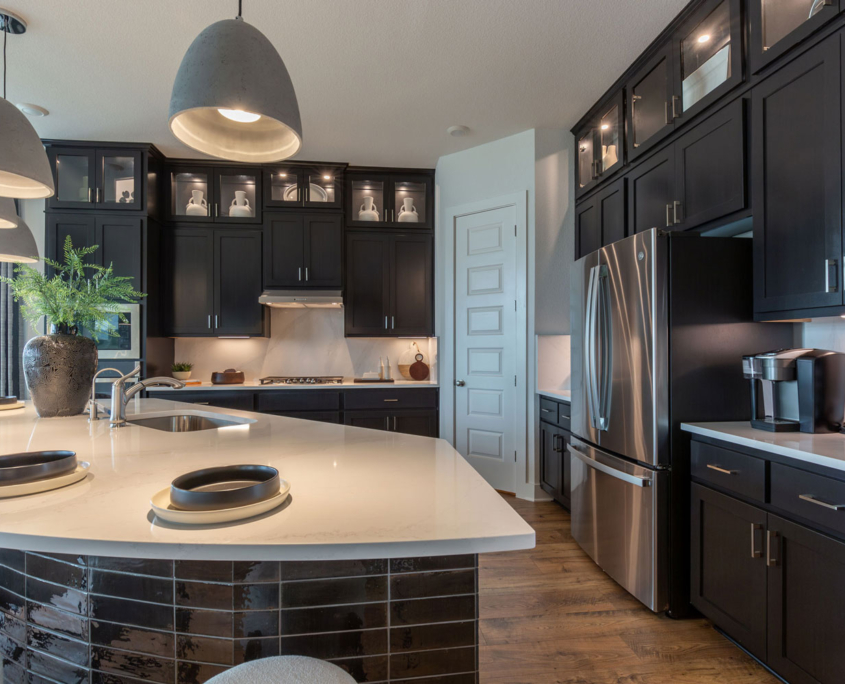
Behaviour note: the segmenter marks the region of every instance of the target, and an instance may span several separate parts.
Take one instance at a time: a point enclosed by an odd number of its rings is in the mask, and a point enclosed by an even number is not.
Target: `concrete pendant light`
[[[0,231],[0,262],[31,263],[38,261],[38,249],[32,233],[24,221],[19,218],[17,228]]]
[[[38,134],[22,112],[12,103],[6,99],[6,85],[4,76],[3,89],[3,97],[0,101],[0,138],[3,142],[3,151],[0,155],[0,197],[6,197],[26,199],[51,197],[54,193],[54,183],[47,156]],[[0,30],[3,34],[3,49],[4,69],[6,62],[6,42],[9,34],[23,34],[26,30],[26,24],[21,18],[0,7]]]
[[[282,160],[295,155],[302,146],[302,133],[299,109],[293,85],[283,61],[271,43],[259,30],[243,21],[240,11],[236,19],[216,22],[201,32],[188,49],[179,68],[172,91],[169,113],[170,129],[176,137],[191,148],[215,157],[240,162],[264,163]]]
[[[0,197],[0,229],[8,229],[15,228],[18,224],[20,220],[17,215],[15,204],[13,199]]]

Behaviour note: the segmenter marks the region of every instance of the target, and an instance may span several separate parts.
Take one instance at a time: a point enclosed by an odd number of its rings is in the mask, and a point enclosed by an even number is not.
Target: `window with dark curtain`
[[[15,302],[12,296],[10,286],[0,283],[0,396],[6,396],[11,395],[24,398],[25,392],[24,383],[22,375],[22,351],[24,343],[24,324],[21,314],[19,304]],[[15,265],[10,263],[0,263],[0,275],[12,278]]]

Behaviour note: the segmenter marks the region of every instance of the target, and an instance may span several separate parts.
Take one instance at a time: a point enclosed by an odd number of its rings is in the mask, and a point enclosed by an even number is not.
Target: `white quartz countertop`
[[[682,423],[682,429],[688,432],[751,448],[762,450],[800,461],[845,471],[845,435],[834,433],[814,434],[798,432],[787,432],[775,433],[752,428],[748,422]]]
[[[354,378],[344,378],[343,384],[305,385],[272,384],[262,385],[256,380],[246,382],[242,384],[221,384],[215,385],[209,382],[203,382],[198,385],[187,385],[183,391],[227,391],[248,390],[252,391],[261,390],[326,390],[337,389],[414,388],[438,388],[438,383],[428,381],[422,382],[400,380],[396,380],[392,383],[388,382],[370,383],[354,383]],[[182,391],[169,387],[150,387],[146,391],[150,393]]]
[[[571,391],[569,390],[540,389],[536,391],[538,395],[564,402],[571,403]]]
[[[39,419],[30,403],[23,410],[0,412],[0,453],[63,449],[76,451],[79,460],[91,462],[90,474],[82,482],[50,492],[0,501],[0,546],[34,551],[149,558],[186,558],[202,560],[330,560],[480,553],[530,548],[535,544],[534,531],[445,440],[210,407],[187,409],[185,404],[161,399],[134,399],[127,408],[127,417],[164,412],[231,414],[255,420],[251,424],[175,434],[133,425],[111,431],[107,419],[88,424],[87,417]],[[174,525],[157,520],[151,512],[149,498],[179,475],[200,468],[241,463],[272,465],[291,483],[291,499],[277,510],[241,523],[195,527]]]

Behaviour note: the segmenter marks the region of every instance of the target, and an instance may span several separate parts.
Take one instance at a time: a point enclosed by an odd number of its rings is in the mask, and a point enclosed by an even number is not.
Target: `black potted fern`
[[[25,379],[38,415],[42,417],[70,416],[82,413],[98,363],[97,347],[94,340],[78,333],[83,326],[97,336],[117,336],[113,319],[116,313],[121,321],[126,321],[120,312],[127,303],[135,303],[146,294],[133,290],[131,278],[114,275],[111,264],[107,267],[86,263],[85,258],[97,250],[98,246],[74,249],[69,235],[64,244],[64,264],[44,257],[43,262],[54,270],[50,278],[28,265],[20,264],[15,267],[15,278],[0,278],[9,286],[16,301],[23,301],[23,317],[35,327],[44,316],[52,333],[32,338],[24,347],[23,364]]]

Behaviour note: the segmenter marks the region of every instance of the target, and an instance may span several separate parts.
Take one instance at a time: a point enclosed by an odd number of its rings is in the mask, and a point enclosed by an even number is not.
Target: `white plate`
[[[156,516],[161,519],[172,523],[200,525],[225,523],[243,520],[262,514],[279,506],[287,499],[290,489],[290,484],[285,480],[280,480],[280,492],[268,499],[243,506],[232,508],[207,511],[190,511],[173,508],[170,499],[170,487],[163,489],[154,495],[150,501],[151,506]]]
[[[328,195],[325,189],[311,182],[310,189],[309,201],[314,202],[326,202],[328,199]],[[285,192],[283,196],[283,201],[293,202],[298,201],[297,192],[298,194],[298,185],[291,185]]]
[[[89,462],[79,462],[75,471],[56,477],[32,482],[15,484],[0,486],[0,499],[39,493],[61,488],[77,482],[83,479],[87,476],[90,466]]]
[[[0,405],[0,411],[7,410],[11,410],[23,408],[25,406],[24,402],[19,401],[14,404],[4,404]]]

